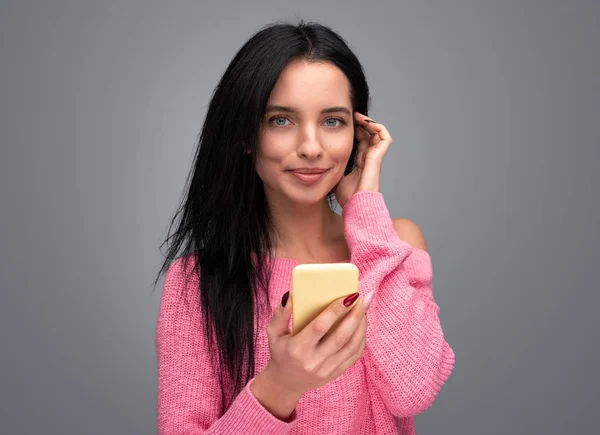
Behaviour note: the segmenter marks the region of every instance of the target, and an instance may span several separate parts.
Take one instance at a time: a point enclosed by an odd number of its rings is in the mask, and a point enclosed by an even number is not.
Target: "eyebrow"
[[[267,113],[277,111],[297,114],[300,112],[295,108],[290,106],[280,105],[267,105],[266,110]],[[322,110],[320,114],[330,113],[334,113],[341,112],[347,114],[348,116],[352,116],[351,112],[347,107],[341,106],[330,107]]]

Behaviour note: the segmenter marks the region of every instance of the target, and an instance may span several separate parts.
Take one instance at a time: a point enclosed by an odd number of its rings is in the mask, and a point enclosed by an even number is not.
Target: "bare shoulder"
[[[427,251],[427,247],[425,238],[423,233],[417,224],[410,220],[405,218],[392,218],[393,225],[400,239],[406,242],[412,246],[416,248],[421,249]]]

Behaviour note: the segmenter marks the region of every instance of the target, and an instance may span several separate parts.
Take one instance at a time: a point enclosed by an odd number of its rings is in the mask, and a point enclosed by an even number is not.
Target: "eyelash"
[[[272,123],[274,120],[279,119],[285,119],[289,120],[290,119],[285,116],[275,116],[269,119],[269,123]],[[339,121],[341,125],[346,125],[347,123],[346,121],[340,118],[339,118],[331,117],[333,118],[329,118],[326,120],[324,121],[333,120],[331,119]],[[286,126],[276,125],[276,127],[284,127]],[[332,128],[338,128],[336,127],[329,127]]]

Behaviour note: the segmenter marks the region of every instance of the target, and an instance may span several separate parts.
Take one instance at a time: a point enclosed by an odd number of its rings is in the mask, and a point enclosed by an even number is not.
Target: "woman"
[[[392,139],[386,127],[368,118],[369,91],[361,64],[343,40],[327,26],[301,22],[297,25],[277,23],[259,30],[236,54],[214,92],[205,119],[186,196],[173,221],[166,242],[172,242],[160,273],[166,272],[156,331],[158,367],[158,434],[415,434],[413,417],[430,406],[454,367],[454,353],[444,338],[432,292],[432,268],[426,244],[419,227],[407,219],[391,219],[379,189],[380,167]],[[291,304],[288,300],[292,268],[299,263],[346,262],[356,263],[361,274],[358,294],[335,301],[295,337],[290,334]],[[320,340],[345,311],[349,314],[324,340]],[[342,217],[332,211],[334,197],[342,208]]]

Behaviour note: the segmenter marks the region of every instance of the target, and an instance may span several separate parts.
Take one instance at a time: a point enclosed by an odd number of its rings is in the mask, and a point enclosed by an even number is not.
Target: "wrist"
[[[348,198],[347,199],[342,207],[343,210],[349,203],[358,201],[358,198],[362,196],[371,197],[374,195],[382,195],[380,191],[379,190],[375,190],[365,189],[359,188]]]
[[[267,365],[261,372],[257,374],[253,382],[250,387],[251,392],[264,408],[280,420],[287,421],[291,415],[303,393],[292,392],[275,379],[272,372]]]
[[[375,183],[377,184],[370,184],[360,185],[355,192],[355,193],[368,192],[380,193],[379,183]]]

